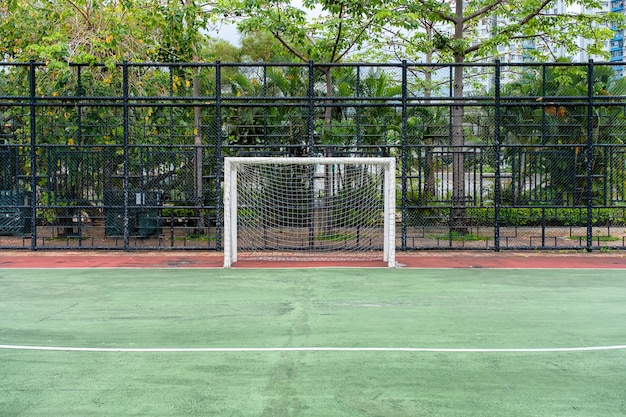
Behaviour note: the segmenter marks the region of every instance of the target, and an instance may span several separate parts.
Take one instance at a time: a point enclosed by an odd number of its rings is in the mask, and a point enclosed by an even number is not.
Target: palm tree
[[[589,96],[586,67],[574,66],[542,66],[525,73],[516,81],[503,86],[502,97],[533,97],[535,102],[525,106],[506,106],[500,121],[502,128],[504,143],[529,145],[529,148],[511,147],[505,154],[508,162],[520,172],[514,172],[514,180],[511,185],[512,189],[504,193],[514,205],[527,198],[539,199],[558,205],[584,205],[587,199],[588,157],[592,158],[591,173],[594,183],[592,191],[604,189],[605,173],[611,163],[604,154],[604,145],[618,139],[611,132],[616,124],[623,126],[624,116],[620,110],[611,106],[594,106],[591,120],[585,100]],[[616,81],[611,68],[604,66],[593,66],[593,96],[599,98],[617,94],[621,86],[626,86],[623,81]],[[544,180],[528,191],[525,184],[534,182],[529,179],[539,174]],[[591,130],[593,145],[593,155],[587,155],[588,134]],[[543,145],[540,151],[534,150],[536,145]]]

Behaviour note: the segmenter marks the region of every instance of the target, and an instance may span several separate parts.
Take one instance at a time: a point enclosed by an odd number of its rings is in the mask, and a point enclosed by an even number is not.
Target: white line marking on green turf
[[[537,353],[578,352],[620,350],[626,349],[626,345],[575,347],[551,348],[443,348],[379,347],[278,347],[256,348],[231,347],[213,348],[114,348],[78,347],[31,346],[9,345],[0,345],[0,349],[46,351],[99,352],[157,353],[215,352],[219,353],[238,352],[361,352],[423,352],[446,353]]]

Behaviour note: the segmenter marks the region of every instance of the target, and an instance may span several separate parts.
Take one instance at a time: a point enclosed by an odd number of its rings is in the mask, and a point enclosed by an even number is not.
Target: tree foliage
[[[97,0],[38,0],[34,1],[16,0],[7,0],[0,11],[0,29],[4,36],[0,40],[0,51],[7,60],[22,61],[32,59],[45,62],[102,63],[113,63],[123,61],[144,61],[161,60],[179,62],[192,60],[191,50],[196,49],[204,43],[205,38],[202,32],[208,26],[210,15],[201,6],[191,2],[178,2],[170,0],[136,0],[132,1],[116,0],[111,1]]]
[[[395,20],[394,25],[404,31],[403,35],[398,31],[398,40],[406,49],[406,57],[413,58],[435,51],[439,62],[464,62],[500,58],[498,47],[521,49],[531,58],[551,61],[560,57],[560,50],[572,55],[584,48],[591,55],[606,55],[603,44],[614,35],[613,30],[623,27],[625,15],[617,13],[592,13],[588,11],[602,10],[601,2],[594,0],[568,1],[564,3],[570,7],[565,11],[557,9],[559,3],[554,0],[483,0],[442,2],[431,0],[407,1],[406,13]],[[424,26],[431,27],[435,34],[428,36]],[[581,38],[588,39],[584,45],[578,44]],[[479,33],[479,29],[488,29],[486,33]]]
[[[303,62],[311,60],[318,62],[336,63],[342,61],[350,54],[365,46],[371,38],[379,36],[383,22],[380,11],[391,2],[350,0],[335,1],[323,0],[305,0],[301,7],[295,7],[290,1],[274,0],[249,1],[245,0],[220,0],[220,9],[226,18],[238,23],[239,30],[245,34],[265,31],[272,35],[288,53]]]

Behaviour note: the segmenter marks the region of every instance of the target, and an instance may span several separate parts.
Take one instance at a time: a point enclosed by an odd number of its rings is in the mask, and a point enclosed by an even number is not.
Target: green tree
[[[439,2],[434,0],[406,1],[407,13],[398,17],[394,25],[413,32],[407,39],[412,55],[430,53],[435,49],[440,61],[458,64],[454,69],[453,82],[453,96],[456,104],[451,107],[451,144],[454,148],[453,163],[453,217],[457,230],[463,233],[465,220],[465,188],[463,146],[465,142],[463,129],[464,107],[464,63],[497,58],[497,46],[515,46],[523,42],[536,48],[527,50],[537,57],[547,58],[555,56],[549,45],[559,45],[569,54],[581,48],[576,41],[582,37],[593,40],[585,47],[590,54],[602,53],[603,43],[614,35],[610,27],[621,27],[625,16],[612,13],[587,14],[581,12],[553,13],[556,0],[526,0],[513,2],[509,0],[488,0]],[[582,10],[600,9],[600,3],[595,0],[583,0],[578,3]],[[490,36],[479,36],[477,32],[481,23],[492,22]],[[435,34],[429,34],[422,30],[424,20],[437,24],[431,26]]]
[[[152,30],[157,23],[153,11],[155,3],[151,0],[130,7],[128,2],[118,1],[107,2],[92,0],[67,0],[63,1],[41,0],[34,1],[12,0],[6,2],[0,25],[4,36],[0,41],[0,50],[6,58],[17,61],[26,61],[30,59],[49,62],[53,61],[85,63],[105,62],[112,63],[125,59],[134,60],[147,60],[156,49],[160,32]]]
[[[154,0],[136,0],[131,2],[123,0],[6,0],[0,9],[0,51],[5,61],[33,61],[46,63],[37,69],[36,95],[44,97],[86,95],[97,96],[115,96],[121,93],[122,74],[117,64],[123,61],[136,62],[164,61],[175,62],[196,61],[205,50],[206,38],[202,32],[209,23],[210,15],[203,6],[192,1]],[[66,144],[119,144],[123,137],[122,123],[118,109],[104,106],[73,108],[51,107],[39,118],[52,134],[46,134],[40,143]],[[184,90],[192,90],[191,95],[199,96],[199,80],[196,72],[188,75],[189,70],[170,68],[171,76],[161,69],[144,66],[128,71],[131,93],[135,96],[155,96],[185,94]],[[1,85],[6,94],[23,94],[28,91],[28,72],[15,66],[6,76],[12,81]],[[133,109],[132,116],[141,121],[145,112],[146,125],[163,118],[163,111],[147,108]],[[196,184],[196,193],[199,199],[202,173],[201,146],[197,146],[194,161]],[[201,144],[199,109],[194,109],[193,135],[195,144]],[[175,125],[186,124],[188,110],[171,113],[182,123],[169,123]],[[145,131],[146,139],[160,139],[156,127]],[[69,166],[61,168],[76,178],[79,174],[80,168]],[[129,152],[130,164],[141,164],[135,153]],[[83,90],[78,92],[79,71]],[[67,63],[84,64],[80,69]],[[23,122],[21,130],[28,130],[28,124]],[[81,120],[80,127],[76,128],[78,116]],[[14,107],[8,111],[20,111]],[[27,131],[21,137],[28,137]]]
[[[593,204],[607,205],[606,190],[613,187],[612,181],[623,176],[623,163],[621,158],[611,157],[611,144],[622,143],[621,131],[624,121],[624,114],[617,106],[605,105],[611,103],[611,97],[623,94],[626,83],[623,79],[616,77],[610,66],[594,65],[590,93],[586,66],[570,66],[567,62],[562,66],[548,66],[526,67],[517,80],[506,84],[501,88],[503,97],[528,97],[534,105],[508,107],[500,120],[505,143],[532,145],[548,145],[540,155],[541,164],[531,155],[538,155],[534,149],[527,155],[522,147],[511,147],[505,155],[511,165],[519,167],[521,172],[515,173],[519,183],[526,183],[527,177],[542,174],[549,178],[549,183],[539,183],[533,193],[550,199],[553,204],[569,204],[584,205],[587,197],[587,148],[590,128],[594,145],[591,168],[593,177],[592,192]],[[511,200],[507,203],[515,204],[526,198],[524,189],[518,186],[503,193]],[[598,104],[594,106],[591,121],[588,115],[588,109],[579,99],[585,100],[591,93]],[[558,97],[563,97],[562,102],[545,101],[543,96],[549,96],[558,101]],[[579,100],[571,100],[577,96]]]
[[[204,60],[211,62],[217,61],[228,62],[241,62],[243,53],[241,48],[239,48],[222,39],[209,39],[207,42],[207,48],[204,54]]]
[[[281,44],[271,33],[263,31],[252,31],[245,34],[241,39],[240,53],[243,62],[279,62],[284,63],[293,61],[295,57],[291,55],[285,50]]]
[[[220,0],[220,7],[226,18],[238,22],[238,28],[244,34],[265,32],[271,35],[292,58],[304,62],[312,61],[324,63],[338,63],[346,60],[349,55],[365,47],[373,39],[381,36],[388,10],[392,7],[392,2],[352,0],[333,1],[329,0],[306,0],[300,8],[292,5],[290,1],[278,0]],[[324,76],[325,94],[329,99],[333,94],[333,82],[332,67],[317,66]],[[326,129],[332,122],[332,107],[326,107],[324,122]]]

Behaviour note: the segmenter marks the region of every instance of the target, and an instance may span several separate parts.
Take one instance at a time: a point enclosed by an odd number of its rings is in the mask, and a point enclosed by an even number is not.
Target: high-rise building
[[[564,47],[547,42],[543,43],[541,39],[528,40],[507,46],[498,46],[496,53],[497,57],[503,62],[518,63],[535,61],[532,51],[543,50],[556,58],[565,57],[570,59],[574,62],[587,62],[590,58],[599,61],[605,61],[607,57],[590,55],[587,51],[587,47],[591,44],[592,40],[581,37],[578,41],[579,50],[576,54],[566,51]],[[555,0],[544,13],[557,15],[567,13],[602,14],[609,12],[607,11],[626,13],[626,0],[599,0],[599,7],[589,8],[579,5],[567,5],[564,0]],[[624,47],[624,30],[615,29],[615,36],[605,46],[605,50],[610,52],[610,61],[615,62],[622,62],[626,56],[626,51]],[[483,39],[492,35],[498,26],[503,24],[495,19],[486,19],[478,26],[477,36]],[[623,75],[626,75],[626,68],[616,67],[617,72],[623,71]]]
[[[625,54],[624,51],[624,30],[620,29],[614,28],[615,33],[609,43],[610,61],[613,62],[623,62]],[[617,13],[626,13],[625,2],[624,0],[610,0],[610,11]],[[624,66],[615,66],[614,69],[616,73],[620,77],[624,75]]]
[[[534,58],[532,51],[541,50],[557,57],[566,56],[566,50],[561,46],[552,44],[544,43],[539,39],[521,41],[508,45],[500,45],[494,52],[496,57],[503,62],[514,63],[533,62]],[[499,26],[506,24],[506,22],[497,18],[483,19],[477,27],[477,38],[484,39],[489,37],[496,33]],[[568,8],[564,0],[556,0],[545,13],[554,15],[566,13]]]

